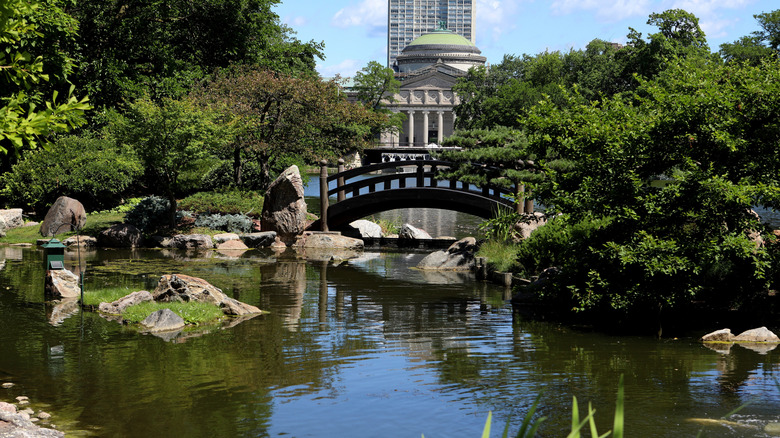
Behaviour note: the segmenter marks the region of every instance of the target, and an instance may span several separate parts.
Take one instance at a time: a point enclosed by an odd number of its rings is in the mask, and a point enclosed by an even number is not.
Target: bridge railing
[[[321,218],[322,231],[327,231],[327,214],[330,196],[336,195],[337,202],[343,201],[348,197],[355,197],[374,192],[417,187],[424,188],[438,188],[468,192],[478,194],[484,197],[504,201],[511,195],[519,195],[517,188],[513,191],[503,187],[491,186],[478,187],[455,179],[445,180],[439,178],[439,170],[451,167],[451,162],[436,160],[411,160],[400,162],[388,162],[369,165],[348,170],[344,169],[343,160],[339,160],[338,174],[328,175],[327,162],[321,162],[320,184]],[[330,187],[335,180],[335,187]],[[354,178],[370,176],[362,179]]]

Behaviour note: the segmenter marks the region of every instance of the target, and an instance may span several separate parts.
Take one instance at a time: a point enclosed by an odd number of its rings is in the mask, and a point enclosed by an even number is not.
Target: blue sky
[[[580,49],[595,38],[621,43],[625,41],[630,26],[646,35],[657,30],[645,24],[650,13],[677,8],[691,12],[697,16],[714,52],[723,42],[731,42],[758,29],[754,14],[780,9],[778,0],[496,0],[476,0],[477,27],[476,43],[490,63],[500,63],[504,54],[537,54],[544,51]],[[284,0],[275,9],[283,22],[295,30],[301,41],[324,41],[326,58],[318,63],[317,70],[326,78],[339,74],[348,78],[372,60],[386,64],[387,0]]]

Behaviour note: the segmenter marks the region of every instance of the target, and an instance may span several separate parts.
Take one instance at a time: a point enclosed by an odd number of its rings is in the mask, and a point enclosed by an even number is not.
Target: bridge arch
[[[452,166],[451,162],[436,160],[408,160],[410,161],[381,163],[344,171],[328,176],[327,169],[323,166],[320,178],[321,219],[313,224],[309,229],[326,231],[342,229],[355,220],[384,211],[402,208],[434,208],[457,211],[485,218],[491,218],[499,208],[513,208],[515,205],[508,195],[513,192],[505,188],[492,186],[479,188],[460,181],[447,181],[438,179],[440,169]],[[338,202],[332,203],[330,199],[335,194]]]

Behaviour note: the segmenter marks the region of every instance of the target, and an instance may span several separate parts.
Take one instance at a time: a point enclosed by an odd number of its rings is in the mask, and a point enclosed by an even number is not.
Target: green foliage
[[[757,66],[762,60],[776,58],[780,49],[780,10],[776,10],[771,12],[754,15],[754,17],[758,22],[762,30],[754,31],[748,36],[744,36],[732,43],[725,43],[720,46],[720,55],[728,62],[746,62]]]
[[[520,245],[510,241],[494,240],[489,240],[481,245],[476,255],[479,257],[485,257],[489,265],[499,272],[507,272],[516,271],[518,267],[517,259],[520,249]]]
[[[588,232],[575,235],[572,228],[565,243],[545,232],[535,238],[559,242],[558,251],[533,244],[521,257],[524,266],[539,269],[558,265],[562,271],[554,286],[563,302],[570,296],[574,309],[619,309],[623,311],[687,306],[694,300],[704,300],[715,308],[734,308],[750,302],[766,290],[770,261],[766,248],[758,247],[749,236],[764,229],[750,210],[755,204],[776,208],[780,203],[777,175],[780,167],[775,151],[780,131],[773,121],[780,109],[773,85],[780,74],[780,64],[764,62],[761,67],[701,65],[694,59],[671,64],[655,81],[643,82],[633,99],[614,97],[595,104],[579,104],[576,95],[566,110],[547,102],[535,107],[527,121],[530,149],[577,164],[565,169],[554,169],[550,161],[543,163],[548,177],[536,185],[536,196],[549,210],[566,212],[568,217],[557,225],[566,229],[590,224]],[[653,183],[663,174],[665,184]],[[533,256],[539,257],[535,264],[527,262]]]
[[[151,314],[162,309],[169,309],[184,319],[185,323],[193,325],[218,321],[224,317],[224,315],[220,308],[211,303],[193,302],[182,303],[176,302],[162,303],[164,302],[143,302],[127,308],[122,315],[123,319],[130,323],[140,323]]]
[[[263,196],[257,192],[251,191],[232,190],[228,191],[200,192],[189,196],[179,202],[179,206],[185,210],[191,211],[197,214],[211,213],[236,214],[258,217],[262,211],[263,203]]]
[[[197,106],[190,100],[180,100],[164,99],[158,103],[145,98],[132,103],[125,114],[116,116],[109,127],[109,131],[119,145],[132,148],[143,164],[153,193],[167,197],[169,204],[169,226],[175,228],[176,199],[175,195],[184,188],[181,176],[188,171],[198,168],[202,159],[209,157],[209,151],[220,147],[231,140],[230,132],[217,122],[217,113]]]
[[[203,174],[200,181],[200,189],[210,191],[221,190],[228,188],[235,188],[236,183],[234,163],[229,160],[220,160]],[[253,160],[246,160],[241,167],[241,185],[236,189],[247,190],[263,190],[267,185],[263,171],[262,165]],[[274,173],[276,165],[270,170]]]
[[[247,161],[253,161],[261,167],[261,178],[253,182],[264,188],[269,184],[275,169],[284,169],[279,165],[294,162],[312,163],[322,159],[334,160],[352,151],[360,151],[373,140],[373,133],[384,126],[387,116],[370,110],[362,105],[348,102],[338,83],[311,78],[299,78],[256,68],[238,66],[221,71],[212,82],[195,90],[192,96],[204,105],[219,109],[221,125],[229,128],[234,135],[218,149],[217,153],[224,159],[233,161],[234,176],[233,187],[243,187],[243,167]]]
[[[51,135],[68,131],[85,123],[84,113],[91,108],[86,97],[80,99],[74,95],[74,88],[66,81],[75,66],[74,60],[62,48],[72,42],[78,26],[74,19],[66,14],[57,0],[5,0],[0,5],[0,45],[4,48],[0,53],[0,146],[0,153],[19,155],[21,151],[48,145]],[[60,94],[65,94],[65,99],[57,101]]]
[[[155,196],[150,196],[143,199],[125,214],[125,222],[134,226],[142,231],[152,231],[157,229],[167,223],[170,204],[166,198]]]
[[[117,206],[143,172],[141,165],[133,153],[125,148],[118,147],[108,140],[89,137],[71,137],[62,137],[48,150],[39,150],[28,154],[9,171],[0,177],[2,198],[5,203],[34,211],[40,215],[44,214],[55,200],[60,196],[68,196],[80,201],[88,211],[108,209]]]
[[[294,75],[315,75],[315,60],[322,57],[323,44],[314,42],[303,43],[294,37],[294,32],[283,24],[273,9],[279,0],[206,0],[195,2],[184,0],[171,0],[162,2],[136,2],[130,3],[114,1],[80,2],[73,12],[81,25],[78,56],[84,61],[76,76],[78,83],[83,83],[95,98],[97,107],[114,108],[147,95],[157,99],[165,97],[180,98],[197,82],[216,68],[223,68],[235,63],[244,63]]]
[[[214,230],[219,230],[236,233],[246,233],[251,231],[253,223],[252,219],[246,215],[238,214],[222,214],[217,213],[213,214],[202,214],[198,215],[195,221],[195,226],[208,228]]]

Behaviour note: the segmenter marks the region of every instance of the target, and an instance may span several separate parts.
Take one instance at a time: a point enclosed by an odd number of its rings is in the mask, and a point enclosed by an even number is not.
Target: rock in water
[[[263,231],[275,231],[283,242],[290,244],[295,241],[295,237],[304,231],[306,226],[306,217],[307,207],[304,198],[304,188],[298,167],[294,165],[284,171],[269,187],[265,195],[261,219],[261,227]]]
[[[728,328],[718,330],[707,334],[702,337],[700,341],[707,342],[729,342],[733,341],[734,336]]]
[[[157,311],[151,314],[140,323],[151,332],[179,330],[185,326],[185,321],[178,315],[169,309],[165,308]]]
[[[407,223],[402,226],[402,227],[399,233],[399,239],[424,240],[433,238],[425,231],[417,228]]]
[[[50,208],[41,224],[39,232],[43,237],[51,237],[58,233],[77,230],[83,228],[86,223],[86,213],[82,204],[78,201],[68,197],[60,196]]]
[[[46,272],[45,289],[45,294],[48,299],[53,300],[74,300],[79,298],[81,293],[79,282],[79,277],[70,271],[65,269],[59,270],[50,270]]]
[[[780,338],[772,332],[765,327],[761,327],[755,329],[744,331],[746,332],[741,333],[734,338],[734,341],[739,342],[759,342],[776,343],[780,342]]]
[[[121,223],[113,225],[99,234],[97,242],[98,246],[109,248],[133,248],[141,246],[142,236],[142,232],[133,225]]]

